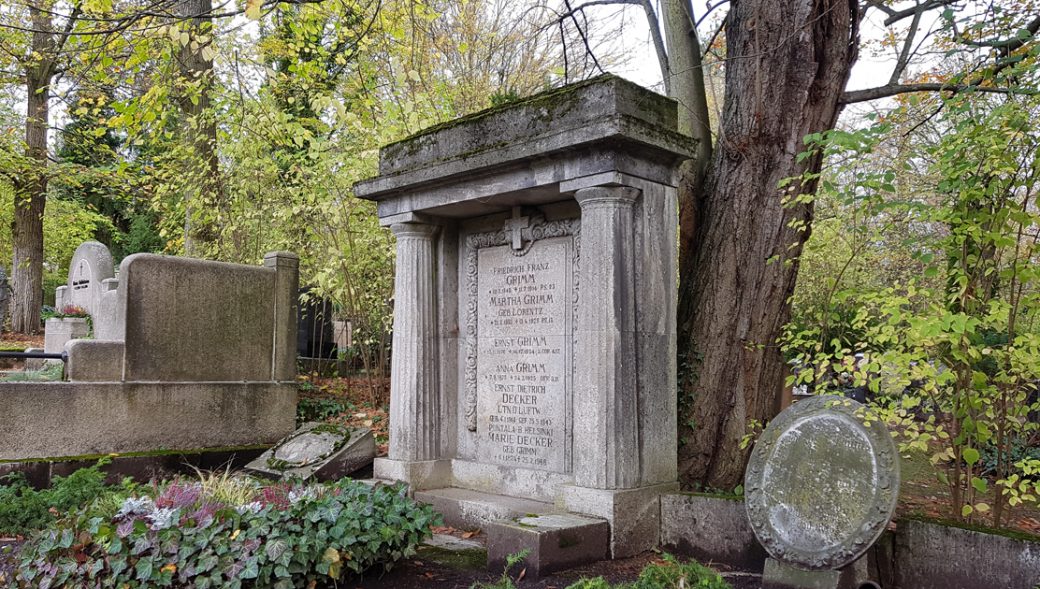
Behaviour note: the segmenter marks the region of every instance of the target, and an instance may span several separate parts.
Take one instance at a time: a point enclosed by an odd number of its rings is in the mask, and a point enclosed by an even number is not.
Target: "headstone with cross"
[[[505,221],[504,228],[506,231],[511,232],[511,248],[514,250],[519,250],[523,248],[522,230],[530,227],[530,218],[526,216],[521,216],[521,207],[513,207],[511,217]]]

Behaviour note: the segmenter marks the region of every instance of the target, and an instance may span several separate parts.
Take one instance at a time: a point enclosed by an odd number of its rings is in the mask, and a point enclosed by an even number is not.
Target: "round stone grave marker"
[[[292,437],[277,447],[273,455],[274,459],[281,461],[286,467],[302,467],[325,458],[335,451],[338,444],[344,436],[329,432],[312,432],[308,431]]]
[[[877,420],[865,423],[862,405],[852,400],[834,396],[819,396],[797,402],[779,415],[769,424],[756,443],[745,476],[746,507],[753,531],[771,557],[796,567],[809,570],[838,569],[854,561],[874,543],[890,521],[895,508],[899,486],[899,469],[897,449],[885,425]]]

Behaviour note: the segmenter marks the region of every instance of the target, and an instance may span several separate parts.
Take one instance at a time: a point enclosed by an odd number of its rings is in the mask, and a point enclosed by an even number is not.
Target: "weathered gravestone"
[[[848,575],[842,575],[842,569],[860,557],[883,533],[894,512],[899,488],[899,467],[897,450],[886,426],[878,420],[867,421],[863,406],[854,401],[834,396],[819,396],[797,402],[774,419],[756,442],[745,477],[745,491],[748,516],[756,537],[772,558],[767,559],[762,586],[769,589],[832,589],[846,586]]]
[[[108,322],[97,320],[102,316],[103,296],[108,287],[106,283],[114,281],[114,264],[111,254],[106,246],[96,241],[87,241],[78,246],[70,263],[67,284],[57,288],[55,294],[55,308],[60,314],[71,306],[79,307],[92,317],[95,333],[108,327]],[[89,336],[90,328],[86,318],[49,318],[45,325],[45,351],[49,353],[61,353],[68,341]]]
[[[282,440],[246,466],[249,471],[272,478],[313,478],[324,481],[339,479],[355,472],[371,463],[376,454],[374,438],[370,428],[354,428],[324,423],[310,422],[301,426],[291,435]]]
[[[381,224],[390,226],[397,239],[389,456],[375,461],[376,478],[408,482],[417,498],[437,506],[452,526],[508,526],[529,515],[571,512],[586,518],[553,518],[545,527],[561,534],[560,521],[579,521],[591,535],[608,529],[589,525],[589,516],[609,523],[609,553],[615,557],[637,553],[659,543],[659,494],[676,489],[676,168],[694,150],[694,141],[676,132],[676,102],[612,76],[602,76],[424,132],[380,150],[380,176],[355,186],[358,196],[377,201]]]
[[[66,306],[71,305],[80,307],[93,317],[101,305],[102,291],[102,282],[115,276],[113,257],[105,245],[95,241],[87,241],[78,246],[71,260],[67,284],[56,289],[55,306],[59,313]]]

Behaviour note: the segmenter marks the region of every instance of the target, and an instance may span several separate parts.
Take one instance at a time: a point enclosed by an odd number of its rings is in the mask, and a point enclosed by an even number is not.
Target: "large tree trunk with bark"
[[[49,88],[54,69],[52,54],[55,40],[51,28],[50,17],[43,11],[30,6],[32,24],[34,29],[31,45],[34,56],[26,67],[26,83],[27,101],[25,139],[31,167],[25,170],[16,184],[12,228],[13,248],[12,271],[12,331],[34,335],[40,331],[40,315],[43,299],[42,281],[43,265],[43,219],[48,181],[47,174],[47,135],[49,111]]]
[[[811,205],[784,206],[780,180],[820,169],[819,157],[797,160],[805,136],[833,128],[840,109],[839,101],[856,55],[859,16],[855,0],[733,0],[725,26],[727,59],[724,109],[714,155],[700,195],[684,186],[685,197],[694,201],[696,212],[690,249],[680,262],[679,347],[681,353],[679,469],[683,484],[730,490],[741,483],[748,452],[739,448],[751,421],[765,422],[775,414],[786,371],[776,342],[789,315],[801,247],[807,238],[813,211]],[[798,192],[813,192],[816,182],[793,183]]]
[[[185,137],[193,152],[186,163],[188,171],[184,185],[185,203],[184,239],[185,253],[190,256],[203,256],[207,245],[216,240],[216,227],[212,221],[202,216],[202,212],[218,210],[224,201],[217,151],[217,124],[211,108],[211,97],[214,77],[213,62],[204,55],[203,48],[210,45],[212,40],[202,40],[212,35],[212,0],[180,0],[177,6],[177,16],[185,21],[185,28],[192,40],[183,46],[177,56],[179,75],[177,94],[178,104],[183,115]]]

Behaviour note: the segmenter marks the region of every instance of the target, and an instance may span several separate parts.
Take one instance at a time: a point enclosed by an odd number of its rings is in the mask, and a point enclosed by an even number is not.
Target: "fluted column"
[[[640,193],[638,189],[622,186],[584,188],[577,191],[575,197],[582,209],[581,230],[582,254],[579,282],[581,286],[577,328],[579,332],[576,365],[581,368],[575,378],[574,405],[583,408],[575,414],[574,439],[583,441],[575,444],[574,465],[575,485],[599,489],[626,489],[640,485],[640,453],[636,339],[633,206]]]
[[[440,406],[437,342],[435,240],[438,226],[421,223],[400,223],[390,226],[397,239],[390,415],[389,460],[410,462],[429,461],[439,459],[440,437]]]

